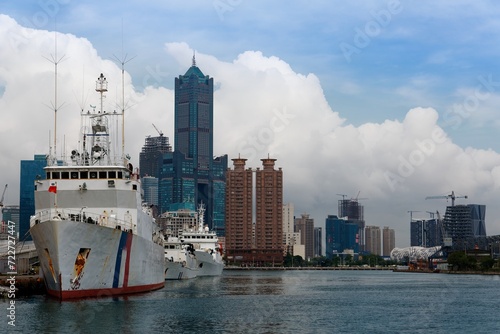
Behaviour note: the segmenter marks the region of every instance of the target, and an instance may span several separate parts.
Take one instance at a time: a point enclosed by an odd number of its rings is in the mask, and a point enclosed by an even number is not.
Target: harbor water
[[[386,271],[241,271],[225,270],[221,277],[207,277],[181,281],[168,281],[163,289],[148,293],[121,297],[60,302],[44,296],[34,296],[16,300],[15,327],[9,326],[7,315],[8,299],[1,301],[3,319],[0,325],[0,333],[18,332],[23,333],[500,333],[500,276],[405,273]]]

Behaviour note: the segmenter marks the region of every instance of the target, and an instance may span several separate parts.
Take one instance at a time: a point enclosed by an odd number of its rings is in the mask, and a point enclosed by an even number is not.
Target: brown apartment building
[[[252,207],[253,195],[253,172],[251,168],[245,168],[246,158],[232,159],[234,167],[226,172],[226,256],[229,263],[238,263],[258,265],[271,264],[280,265],[283,261],[283,219],[282,215],[283,193],[283,180],[281,167],[277,171],[274,167],[276,159],[267,158],[261,160],[264,168],[255,170],[255,227],[253,223]],[[256,236],[251,235],[254,227]]]

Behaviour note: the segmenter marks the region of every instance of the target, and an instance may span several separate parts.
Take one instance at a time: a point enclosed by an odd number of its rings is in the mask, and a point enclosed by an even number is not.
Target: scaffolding
[[[348,217],[348,220],[357,220],[364,221],[364,207],[360,205],[359,204],[358,200],[354,199],[343,199],[338,201],[338,207],[339,217]]]

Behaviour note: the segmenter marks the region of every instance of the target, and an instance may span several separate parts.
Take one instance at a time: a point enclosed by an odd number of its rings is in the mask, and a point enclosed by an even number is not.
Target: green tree
[[[482,259],[480,263],[481,270],[485,271],[491,269],[495,263],[495,260],[489,257],[488,258]]]
[[[472,256],[468,256],[465,252],[460,252],[458,251],[453,253],[448,256],[448,264],[452,266],[454,271],[455,270],[463,270],[476,269],[477,263],[477,262],[476,258]]]

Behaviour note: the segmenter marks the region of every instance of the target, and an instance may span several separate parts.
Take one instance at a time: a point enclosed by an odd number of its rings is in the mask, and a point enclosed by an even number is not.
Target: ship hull
[[[162,246],[131,233],[94,224],[64,220],[50,220],[35,225],[30,229],[38,254],[42,271],[48,294],[63,300],[75,298],[101,297],[150,291],[164,287],[164,254]]]
[[[221,276],[224,266],[219,254],[211,254],[211,252],[198,250],[194,252],[194,253],[197,260],[199,269],[198,274],[199,277],[206,276]]]
[[[173,262],[167,261],[165,265],[166,269],[165,270],[165,280],[174,280],[189,279],[196,278],[198,272],[197,268],[191,268],[182,263],[178,262]]]

